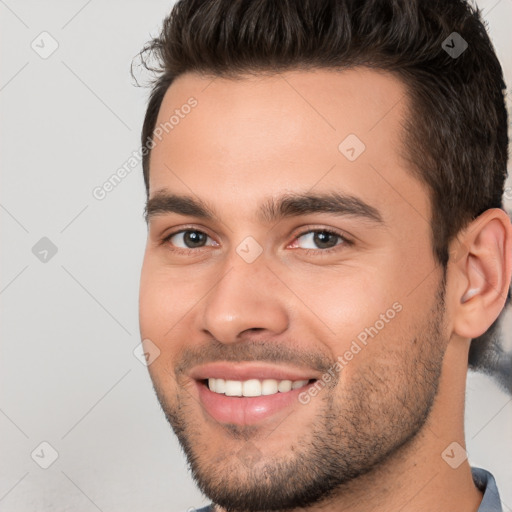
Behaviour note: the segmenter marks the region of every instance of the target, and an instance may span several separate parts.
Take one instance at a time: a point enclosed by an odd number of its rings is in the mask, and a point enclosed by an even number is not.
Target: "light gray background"
[[[207,503],[197,490],[186,470],[186,462],[155,398],[146,368],[132,354],[139,342],[138,317],[138,283],[146,233],[142,215],[145,198],[140,164],[101,202],[93,197],[92,190],[107,180],[137,150],[148,90],[134,87],[129,72],[130,61],[152,35],[156,35],[173,2],[168,0],[50,1],[0,0],[1,75],[0,79],[2,183],[0,201],[2,236],[0,298],[2,306],[0,388],[0,508],[3,512],[46,511],[158,511],[174,512]],[[466,432],[470,463],[493,471],[500,487],[505,512],[512,512],[512,400],[483,375],[469,375]],[[512,74],[510,28],[512,21],[512,0],[480,1],[510,85]],[[43,263],[31,252],[34,245],[45,236],[56,245],[58,253]],[[47,469],[40,468],[30,455],[40,462],[51,453],[39,445],[46,440],[58,453],[58,459]],[[39,35],[46,30],[59,45],[56,51],[44,60],[30,47],[34,39],[42,52],[52,47],[49,37]],[[511,329],[506,344],[511,348]]]

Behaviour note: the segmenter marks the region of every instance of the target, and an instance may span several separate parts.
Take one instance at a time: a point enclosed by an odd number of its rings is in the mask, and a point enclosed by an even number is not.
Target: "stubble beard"
[[[338,380],[344,387],[334,385],[321,391],[305,408],[314,403],[318,410],[314,422],[301,428],[302,434],[282,451],[265,454],[265,442],[257,443],[259,428],[255,426],[217,425],[223,436],[229,434],[234,443],[224,443],[224,448],[214,457],[206,458],[205,454],[211,452],[207,429],[197,417],[197,404],[187,391],[178,394],[172,406],[154,381],[155,391],[166,417],[175,433],[186,456],[193,477],[202,492],[228,512],[287,511],[327,502],[347,491],[357,478],[379,468],[393,455],[404,449],[417,437],[428,418],[437,393],[446,343],[442,331],[444,315],[444,279],[439,288],[434,306],[426,315],[413,336],[393,345],[397,350],[388,352],[382,365],[377,359],[361,365],[349,381]],[[372,343],[387,343],[384,338],[376,339]],[[271,443],[272,433],[266,440]]]

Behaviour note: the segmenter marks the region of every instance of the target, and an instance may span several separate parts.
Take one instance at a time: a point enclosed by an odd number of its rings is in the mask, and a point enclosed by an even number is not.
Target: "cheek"
[[[163,293],[162,288],[158,280],[149,279],[141,281],[139,304],[139,319],[141,340],[150,340],[151,346],[156,345],[160,351],[158,357],[147,367],[153,379],[158,374],[166,373],[164,367],[169,365],[174,358],[174,354],[178,347],[175,341],[171,341],[173,337],[175,329],[171,328],[177,323],[170,312],[174,311],[174,305],[167,294]]]
[[[335,271],[326,272],[323,268],[314,273],[296,273],[293,285],[290,286],[307,307],[326,328],[333,338],[343,345],[367,327],[371,326],[392,307],[399,295],[392,282],[382,277],[391,273],[373,268],[361,268],[348,267]],[[311,314],[306,317],[311,319]]]
[[[163,341],[172,338],[174,333],[179,330],[182,324],[186,324],[188,318],[187,313],[200,296],[196,280],[185,279],[180,273],[180,269],[164,267],[152,257],[147,257],[144,262],[141,274],[139,296],[139,319],[141,336]]]
[[[141,340],[149,340],[160,350],[159,354],[147,368],[160,401],[173,401],[174,392],[168,392],[175,388],[173,365],[179,345],[176,341],[175,331],[178,326],[177,322],[183,315],[178,316],[180,307],[179,294],[173,293],[168,279],[149,258],[145,258],[141,274],[139,293],[139,320]]]
[[[150,269],[150,265],[145,262],[143,268],[140,281],[139,300],[139,318],[141,337],[154,340],[161,339],[166,329],[169,329],[171,318],[169,318],[168,311],[172,311],[172,304],[169,304],[169,294],[164,292],[166,288],[166,284],[163,280],[158,278],[158,274]]]

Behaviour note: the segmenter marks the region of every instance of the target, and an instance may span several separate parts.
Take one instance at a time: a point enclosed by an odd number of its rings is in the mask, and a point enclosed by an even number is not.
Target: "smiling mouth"
[[[218,378],[210,378],[199,381],[212,392],[221,395],[229,397],[256,397],[273,395],[281,393],[286,393],[292,390],[299,389],[308,385],[316,381],[316,379],[302,380],[287,380],[265,379],[233,380]]]

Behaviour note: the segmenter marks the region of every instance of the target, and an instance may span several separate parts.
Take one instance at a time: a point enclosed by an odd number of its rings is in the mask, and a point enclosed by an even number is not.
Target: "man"
[[[140,287],[140,329],[146,348],[160,353],[148,367],[157,397],[183,448],[198,486],[214,503],[204,511],[409,511],[456,510],[461,512],[502,510],[493,475],[467,463],[464,435],[464,396],[470,344],[483,344],[506,302],[511,277],[512,228],[501,201],[506,173],[508,137],[502,71],[478,13],[461,0],[271,1],[178,1],[158,37],[142,53],[157,58],[159,74],[151,94],[142,135],[147,203],[148,238]]]

